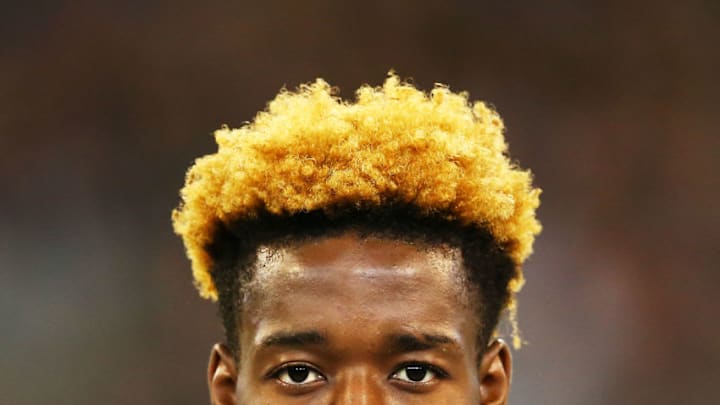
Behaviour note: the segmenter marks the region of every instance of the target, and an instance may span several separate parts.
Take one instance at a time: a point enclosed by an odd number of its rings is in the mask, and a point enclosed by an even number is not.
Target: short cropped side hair
[[[182,237],[192,265],[194,279],[201,296],[216,300],[219,292],[212,273],[217,266],[213,246],[217,245],[217,237],[237,223],[262,223],[261,218],[283,219],[310,213],[322,213],[324,218],[346,218],[354,212],[364,213],[395,207],[411,207],[417,216],[443,220],[488,233],[511,261],[514,267],[506,287],[509,296],[503,305],[513,311],[516,295],[523,283],[522,264],[532,251],[532,244],[541,227],[535,216],[541,190],[532,186],[530,172],[518,168],[508,157],[503,124],[498,114],[482,102],[469,103],[467,93],[455,93],[439,84],[427,95],[391,73],[382,87],[363,86],[357,90],[355,102],[341,100],[327,83],[320,79],[293,92],[283,90],[250,122],[237,129],[223,127],[215,132],[219,152],[197,159],[188,172],[179,207],[172,214],[175,232]]]

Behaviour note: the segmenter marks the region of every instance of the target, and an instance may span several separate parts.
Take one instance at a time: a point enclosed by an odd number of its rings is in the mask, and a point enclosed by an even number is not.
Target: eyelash
[[[279,375],[293,367],[305,367],[321,376],[326,379],[323,373],[321,373],[317,367],[310,363],[302,362],[292,362],[290,363],[286,363],[274,369],[267,374],[266,378],[275,378],[277,379]]]
[[[438,379],[446,379],[450,375],[444,370],[434,365],[428,363],[420,362],[416,362],[410,361],[408,362],[404,362],[397,366],[391,374],[391,376],[399,372],[403,369],[412,366],[416,366],[423,367],[434,373]]]
[[[393,369],[390,375],[390,377],[398,373],[405,368],[415,366],[423,367],[435,374],[438,379],[445,379],[450,375],[444,370],[432,364],[421,362],[414,362],[410,361],[402,363]],[[297,362],[299,363],[288,363],[272,370],[266,377],[269,378],[273,378],[279,381],[279,376],[290,368],[296,366],[306,367],[319,375],[325,380],[328,378],[315,366],[309,363]],[[304,384],[297,384],[300,386]]]

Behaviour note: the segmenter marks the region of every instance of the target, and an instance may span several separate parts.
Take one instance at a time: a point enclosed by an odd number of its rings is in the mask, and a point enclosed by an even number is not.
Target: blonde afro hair
[[[517,274],[508,287],[511,293],[510,308],[515,307],[514,295],[523,284],[521,265],[531,252],[534,238],[542,228],[535,217],[541,190],[532,187],[530,172],[519,169],[508,159],[502,121],[495,111],[482,102],[469,103],[467,93],[455,93],[439,84],[428,95],[391,73],[382,87],[363,86],[356,91],[356,102],[344,101],[335,96],[335,90],[320,79],[293,92],[282,90],[254,120],[236,129],[224,127],[215,131],[218,152],[198,159],[187,173],[185,186],[181,191],[182,202],[172,215],[175,232],[183,238],[199,292],[205,298],[217,299],[217,290],[212,279],[213,260],[207,250],[219,225],[256,217],[261,211],[282,217],[317,210],[331,211],[344,206],[366,208],[396,202],[412,204],[423,212],[486,228],[504,248],[517,267]]]

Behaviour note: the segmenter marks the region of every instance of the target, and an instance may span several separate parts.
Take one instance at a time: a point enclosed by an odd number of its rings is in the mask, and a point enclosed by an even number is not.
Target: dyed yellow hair
[[[281,216],[316,210],[330,211],[339,206],[373,207],[392,201],[410,203],[428,214],[440,214],[463,223],[486,227],[507,252],[517,266],[518,274],[510,283],[510,310],[515,306],[514,296],[523,284],[521,266],[532,250],[532,244],[541,227],[535,216],[541,190],[531,187],[531,173],[517,168],[508,158],[502,122],[498,114],[482,102],[469,103],[467,93],[455,93],[439,84],[428,94],[390,74],[382,87],[364,86],[357,90],[355,103],[340,100],[328,84],[320,79],[293,92],[282,90],[253,121],[237,129],[221,128],[215,132],[219,152],[198,159],[188,172],[185,186],[181,191],[182,202],[172,215],[175,232],[183,238],[192,266],[195,282],[202,297],[217,299],[217,292],[210,273],[214,267],[207,249],[220,222],[227,224],[256,216],[261,210]]]

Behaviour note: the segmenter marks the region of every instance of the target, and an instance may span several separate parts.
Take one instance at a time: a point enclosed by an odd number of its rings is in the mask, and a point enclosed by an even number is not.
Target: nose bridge
[[[333,405],[384,405],[383,390],[380,379],[372,371],[370,367],[356,366],[344,370],[337,378],[335,385]]]

